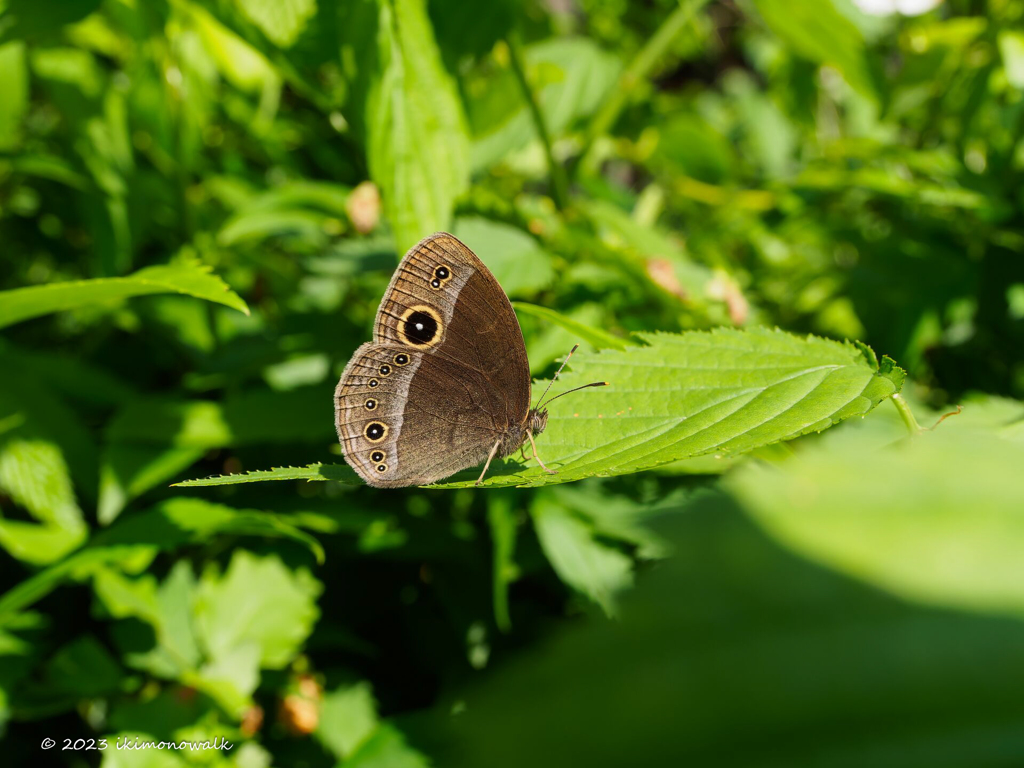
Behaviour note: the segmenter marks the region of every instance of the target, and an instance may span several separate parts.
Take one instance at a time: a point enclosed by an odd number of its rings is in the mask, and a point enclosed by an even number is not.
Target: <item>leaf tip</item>
[[[899,393],[907,377],[907,372],[898,365],[893,359],[884,354],[878,369],[879,375],[889,379],[893,384],[895,388],[895,393]]]

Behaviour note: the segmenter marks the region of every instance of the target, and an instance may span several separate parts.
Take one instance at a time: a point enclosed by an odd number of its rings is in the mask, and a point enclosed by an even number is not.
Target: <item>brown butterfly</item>
[[[346,461],[372,487],[398,487],[429,484],[484,462],[478,485],[496,455],[505,458],[530,443],[535,460],[550,474],[537,454],[534,438],[546,428],[548,413],[541,403],[531,409],[531,376],[523,336],[510,302],[494,276],[469,248],[450,234],[441,232],[426,238],[407,252],[392,278],[377,313],[372,342],[358,347],[344,371],[335,392],[336,428]],[[608,383],[596,382],[577,389]]]

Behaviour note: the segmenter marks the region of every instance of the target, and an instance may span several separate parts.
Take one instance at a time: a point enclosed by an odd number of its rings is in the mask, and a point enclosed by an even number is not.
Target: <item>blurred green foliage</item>
[[[0,715],[6,762],[86,766],[352,766],[646,764],[1013,767],[1024,762],[1020,722],[1024,372],[1024,6],[1012,0],[945,0],[920,16],[868,15],[855,0],[495,0],[476,10],[454,0],[0,0],[0,586]],[[358,485],[339,459],[330,393],[350,353],[369,336],[378,301],[403,250],[435,229],[449,229],[479,253],[516,303],[535,377],[549,376],[574,342],[584,346],[564,382],[611,378],[614,386],[560,401],[538,449],[567,468],[552,488],[416,489],[381,492]],[[138,740],[231,741],[232,751],[117,750]],[[492,474],[491,486],[540,483],[535,466],[513,462]],[[74,741],[106,738],[106,751],[75,750]],[[222,475],[203,489],[170,483]]]

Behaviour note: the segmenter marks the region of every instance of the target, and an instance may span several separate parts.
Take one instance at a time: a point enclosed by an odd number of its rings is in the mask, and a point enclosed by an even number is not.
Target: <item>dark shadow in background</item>
[[[726,496],[709,495],[696,499],[689,513],[671,520],[666,528],[677,554],[640,577],[638,588],[624,597],[620,620],[608,621],[596,617],[498,669],[438,707],[430,718],[410,718],[403,725],[414,742],[444,766],[530,767],[687,765],[714,766],[970,767],[1024,765],[1024,621],[913,605],[796,557],[769,539]]]

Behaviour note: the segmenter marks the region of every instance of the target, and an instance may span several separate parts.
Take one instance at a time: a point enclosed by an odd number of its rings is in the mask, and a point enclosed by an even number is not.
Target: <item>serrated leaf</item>
[[[854,345],[764,329],[638,335],[648,346],[575,356],[553,393],[594,381],[610,381],[610,386],[577,393],[551,406],[547,429],[537,442],[538,455],[559,474],[550,476],[532,462],[514,458],[492,467],[484,486],[539,485],[567,482],[594,475],[603,476],[632,473],[682,459],[710,454],[733,455],[823,429],[852,416],[865,414],[884,399],[898,392],[905,374],[890,363],[877,371]],[[468,471],[437,487],[471,487],[475,479]]]
[[[286,516],[255,510],[241,510],[199,499],[175,498],[166,500],[146,511],[128,516],[90,540],[87,545],[63,560],[21,582],[0,598],[0,627],[13,615],[49,593],[64,580],[70,578],[87,579],[106,564],[116,563],[124,570],[144,568],[157,552],[172,550],[181,546],[206,542],[219,535],[254,536],[291,539],[309,548],[319,563],[324,561],[323,548],[315,538],[291,524]]]
[[[249,314],[249,310],[244,301],[207,267],[195,262],[148,267],[126,277],[73,281],[21,288],[0,292],[0,328],[32,318],[55,312],[64,311],[92,304],[112,302],[136,296],[167,293],[178,293],[225,305]]]
[[[219,658],[242,646],[251,645],[256,646],[261,666],[280,669],[289,663],[311,631],[319,613],[315,601],[323,586],[304,569],[291,570],[276,556],[259,557],[242,549],[235,553],[225,574],[220,578],[207,573],[201,581],[195,613],[197,633],[207,653],[214,658]]]
[[[443,66],[423,0],[381,0],[377,45],[380,67],[367,98],[367,157],[371,178],[380,186],[385,211],[392,225],[398,252],[403,253],[428,233],[449,228],[455,199],[467,188],[469,177],[469,141],[465,118],[453,80]]]
[[[353,485],[359,485],[363,483],[348,465],[315,463],[304,467],[284,467],[267,470],[258,470],[230,475],[225,475],[182,481],[173,485],[177,487],[203,487],[267,481],[294,480],[321,481],[331,480]]]
[[[587,325],[548,308],[523,302],[513,302],[515,312],[535,317],[543,321],[557,325],[598,349],[609,349],[624,350],[631,344],[626,340],[615,336],[605,331]]]
[[[569,482],[587,477],[628,474],[687,458],[711,454],[733,455],[823,429],[852,416],[864,414],[900,390],[906,374],[886,357],[877,370],[856,345],[765,329],[637,335],[648,345],[593,354],[579,353],[573,357],[572,370],[560,379],[562,391],[593,381],[609,381],[611,386],[581,392],[551,408],[547,430],[537,441],[539,456],[559,474],[549,475],[529,460],[517,458],[493,463],[483,486],[537,486]],[[265,480],[343,480],[354,478],[342,465],[312,465],[182,482],[188,486],[224,485]],[[456,480],[436,484],[438,488],[474,487],[479,469],[456,474]]]

